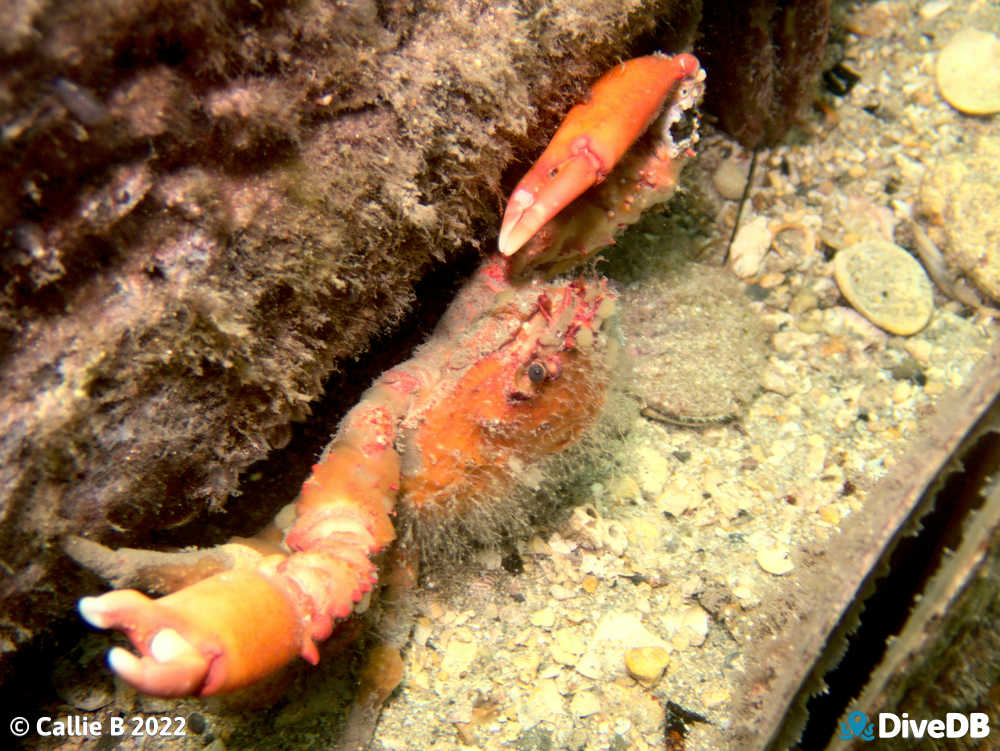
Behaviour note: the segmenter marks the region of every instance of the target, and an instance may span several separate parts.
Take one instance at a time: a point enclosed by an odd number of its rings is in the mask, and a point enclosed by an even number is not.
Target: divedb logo
[[[911,719],[908,714],[879,713],[877,723],[870,722],[866,714],[860,711],[853,711],[840,725],[840,739],[845,740],[856,738],[867,742],[877,737],[881,739],[901,738],[914,739],[930,738],[937,739],[946,738],[950,739],[961,738],[981,739],[990,736],[989,715],[980,712],[964,713],[947,713],[944,719]]]

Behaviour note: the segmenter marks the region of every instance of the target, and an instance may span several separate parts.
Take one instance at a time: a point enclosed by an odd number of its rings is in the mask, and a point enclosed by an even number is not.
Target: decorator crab
[[[131,550],[110,551],[86,540],[70,541],[70,553],[118,585],[170,593],[154,600],[132,588],[81,599],[78,610],[92,626],[124,632],[139,654],[115,646],[107,657],[112,670],[140,691],[160,696],[207,695],[238,690],[264,678],[298,656],[315,664],[318,646],[389,572],[389,559],[410,576],[421,545],[432,544],[442,530],[498,515],[493,506],[532,464],[576,442],[599,416],[612,375],[617,343],[607,324],[616,303],[603,279],[564,279],[555,276],[588,258],[647,207],[664,201],[673,190],[682,164],[698,139],[695,107],[702,95],[704,74],[693,55],[654,55],[622,62],[597,81],[587,102],[574,106],[540,158],[514,189],[499,234],[499,253],[487,259],[461,291],[428,341],[405,363],[379,377],[344,418],[295,502],[253,540],[238,540],[212,549],[172,553]],[[381,652],[380,661],[399,659],[392,649]],[[395,547],[395,559],[379,552]]]

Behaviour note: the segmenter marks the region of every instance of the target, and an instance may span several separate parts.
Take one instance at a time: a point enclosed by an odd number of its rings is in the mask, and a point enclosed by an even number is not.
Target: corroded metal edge
[[[750,642],[755,645],[747,654],[747,674],[736,699],[731,737],[733,749],[782,749],[793,743],[805,721],[805,700],[822,688],[821,675],[838,661],[846,644],[845,635],[856,626],[858,611],[898,541],[911,531],[933,503],[933,492],[949,474],[959,469],[961,456],[981,431],[983,418],[1000,396],[1000,342],[971,374],[969,388],[942,398],[935,414],[925,422],[922,435],[889,473],[872,488],[863,510],[843,522],[840,536],[832,537],[825,548],[805,553],[813,559],[800,568],[801,572],[770,605],[780,611],[781,629],[771,634],[763,628]]]

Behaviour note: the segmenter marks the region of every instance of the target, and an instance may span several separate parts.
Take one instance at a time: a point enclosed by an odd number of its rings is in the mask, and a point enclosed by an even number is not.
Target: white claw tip
[[[108,614],[103,607],[99,597],[82,597],[78,603],[78,610],[83,619],[96,628],[106,629],[112,624]]]
[[[508,203],[498,240],[498,247],[501,254],[505,256],[509,256],[516,252],[523,244],[523,240],[518,244],[512,243],[511,236],[522,218],[524,211],[533,205],[535,201],[535,196],[531,191],[524,188],[517,188],[511,196]]]
[[[113,671],[118,675],[128,680],[135,680],[135,677],[141,674],[142,669],[140,660],[133,654],[127,650],[121,647],[113,647],[108,653],[107,658],[108,664]]]

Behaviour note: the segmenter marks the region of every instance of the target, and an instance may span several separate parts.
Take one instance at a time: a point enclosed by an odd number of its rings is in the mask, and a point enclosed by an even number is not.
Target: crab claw
[[[286,593],[265,575],[256,571],[231,571],[211,577],[165,597],[153,600],[135,590],[118,590],[96,597],[82,597],[78,607],[83,618],[95,627],[120,629],[140,653],[139,657],[118,646],[109,651],[108,662],[113,671],[143,693],[165,697],[216,694],[238,690],[272,673],[301,653],[301,630],[294,607]]]
[[[510,257],[547,222],[587,189],[601,182],[629,148],[652,123],[683,80],[699,69],[698,60],[685,52],[672,57],[660,54],[632,59],[612,69],[595,82],[589,100],[573,107],[538,160],[517,185],[510,198],[501,226],[498,242],[500,253]]]

